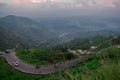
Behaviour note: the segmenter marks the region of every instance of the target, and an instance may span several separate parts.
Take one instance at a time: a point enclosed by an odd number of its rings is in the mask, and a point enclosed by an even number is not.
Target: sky
[[[112,16],[119,17],[120,10],[119,6],[120,8],[120,0],[0,0],[0,16],[13,15],[23,16],[30,17],[54,17],[71,16]]]

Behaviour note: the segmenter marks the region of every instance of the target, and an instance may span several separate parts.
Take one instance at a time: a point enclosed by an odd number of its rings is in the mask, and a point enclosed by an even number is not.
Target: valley
[[[85,17],[75,17],[68,19],[70,18],[56,19],[58,20],[52,19],[54,20],[44,19],[43,18],[39,19],[33,20],[29,18],[25,17],[21,17],[13,15],[8,15],[8,16],[0,18],[0,31],[1,39],[0,44],[1,42],[1,48],[17,48],[15,47],[24,48],[30,48],[34,47],[45,48],[53,48],[58,45],[68,42],[76,38],[82,37],[81,38],[87,37],[102,36],[108,36],[119,35],[119,19],[110,18],[104,19],[99,19],[94,18],[92,19]],[[112,22],[109,20],[113,19],[117,22]],[[100,25],[97,27],[95,26]],[[106,21],[103,21],[104,20]],[[112,26],[113,25],[115,26]],[[6,46],[8,47],[5,47]]]

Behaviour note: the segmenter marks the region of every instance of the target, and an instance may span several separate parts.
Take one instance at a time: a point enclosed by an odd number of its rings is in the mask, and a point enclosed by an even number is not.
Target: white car
[[[5,53],[10,53],[10,50],[6,50]]]
[[[0,55],[2,55],[2,52],[0,52]]]
[[[19,65],[19,64],[16,60],[14,63],[15,68],[16,67],[20,66]]]

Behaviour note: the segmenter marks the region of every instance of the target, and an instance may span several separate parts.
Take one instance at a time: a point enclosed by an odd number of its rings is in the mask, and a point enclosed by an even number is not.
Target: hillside
[[[52,74],[46,75],[32,75],[24,74],[20,72],[16,71],[6,64],[5,60],[4,59],[0,57],[0,75],[1,73],[0,78],[2,80],[29,80],[27,79],[32,80],[42,80],[40,79],[45,80],[89,80],[87,79],[92,80],[118,80],[120,79],[119,74],[120,76],[120,49],[116,48],[112,48],[110,49],[109,49],[105,51],[98,53],[91,57],[86,61],[82,63],[80,63],[75,67],[69,68],[64,71],[58,72]],[[101,78],[98,78],[99,77]]]
[[[50,34],[50,33],[47,28],[46,28],[43,26],[42,26],[34,21],[28,18],[24,17],[18,17],[13,15],[9,15],[9,16],[4,17],[0,19],[0,25],[3,26],[4,26],[4,28],[17,34],[21,36],[25,36],[23,37],[38,39],[39,38],[41,40],[46,40],[44,39],[49,38]]]
[[[24,47],[25,48],[29,46],[33,46],[32,43],[28,43],[28,39],[21,37],[10,31],[5,29],[0,26],[0,49],[12,48],[16,48],[18,46],[22,48]],[[18,45],[18,43],[19,43],[19,44]]]
[[[18,57],[26,62],[34,65],[43,66],[54,65],[52,64],[64,62],[68,60],[72,60],[73,59],[78,58],[78,56],[67,52],[65,53],[64,53],[60,51],[52,50],[45,49],[33,48],[35,49],[31,48],[33,49],[19,49],[14,52],[16,52],[16,56],[18,56]]]
[[[98,36],[94,37],[88,37],[84,38],[80,37],[81,38],[76,38],[68,42],[64,43],[60,45],[58,45],[54,48],[57,49],[59,49],[67,51],[67,49],[78,50],[88,50],[88,51],[92,48],[90,47],[95,47],[97,48],[93,51],[98,51],[102,49],[107,48],[114,45],[119,45],[120,43],[120,36]]]
[[[17,80],[37,80],[43,79],[42,80],[78,80],[104,80],[118,80],[120,79],[119,74],[120,76],[120,48],[118,47],[113,47],[108,49],[106,48],[110,46],[108,44],[110,40],[112,41],[112,45],[119,45],[120,43],[119,41],[120,37],[118,36],[105,37],[101,36],[96,36],[98,37],[86,38],[78,38],[72,41],[71,42],[73,49],[76,49],[81,47],[80,44],[82,44],[84,49],[86,49],[84,46],[88,45],[87,47],[92,45],[88,44],[89,40],[91,42],[92,40],[92,44],[97,46],[101,45],[101,47],[98,47],[100,48],[96,50],[99,51],[87,58],[89,59],[84,62],[80,63],[79,63],[74,67],[69,68],[63,71],[58,72],[46,75],[32,75],[24,74],[20,72],[16,71],[6,64],[5,60],[4,59],[0,57],[0,77],[1,80],[10,80],[10,79],[14,80],[18,79]],[[51,65],[51,63],[49,62],[47,62],[47,60],[50,61],[52,60],[52,64],[56,63],[62,62],[61,61],[62,58],[64,57],[59,58],[60,60],[55,61],[54,60],[56,60],[60,54],[59,53],[60,49],[58,47],[58,49],[54,51],[54,50],[36,49],[21,49],[17,50],[17,56],[24,61],[30,63],[30,64],[39,65],[45,65],[49,63],[50,63],[49,65]],[[80,42],[79,46],[77,44],[79,41],[79,44]],[[71,58],[73,58],[74,59],[72,55]],[[76,48],[76,46],[78,46],[78,47]],[[75,41],[74,43],[72,42]],[[64,56],[65,58],[65,55],[63,55]],[[69,55],[68,57],[70,57]],[[76,45],[75,43],[76,42]],[[107,45],[109,46],[106,46]]]
[[[13,15],[8,15],[8,16],[0,18],[0,25],[1,31],[0,38],[1,36],[1,48],[12,48],[18,45],[21,47],[26,47],[24,48],[33,47],[48,48],[52,48],[58,45],[60,45],[71,40],[75,39],[79,37],[82,38],[82,37],[87,38],[97,36],[103,36],[118,35],[119,33],[119,23],[117,22],[111,22],[111,20],[105,19],[107,21],[103,22],[100,18],[100,24],[98,21],[96,22],[95,20],[99,20],[94,18],[89,20],[90,19],[82,17],[80,18],[66,18],[63,20],[64,19],[52,20],[44,21],[44,19],[39,22],[38,22],[26,17],[20,17]],[[112,29],[111,30],[110,25],[112,28],[113,23],[116,27]],[[116,19],[114,20],[118,21],[120,19]],[[10,43],[11,41],[11,40],[15,43]],[[5,35],[5,39],[4,37],[3,35]],[[100,25],[97,27],[95,26]],[[6,45],[4,46],[2,46],[2,45]],[[77,41],[72,41],[75,42]],[[103,27],[100,27],[101,26]],[[10,38],[12,39],[9,39]]]
[[[11,48],[10,45],[11,47],[11,45],[15,47],[16,46],[11,44],[16,44],[15,42],[17,42],[20,46],[25,47],[23,45],[27,45],[25,46],[28,47],[46,47],[50,44],[46,45],[47,42],[49,42],[49,40],[53,40],[55,38],[56,40],[56,36],[52,35],[54,34],[50,32],[46,27],[42,26],[34,21],[28,18],[24,17],[18,17],[13,15],[9,15],[9,16],[4,17],[0,19],[0,24],[1,32],[0,36],[1,38],[1,42],[3,45],[8,46]],[[15,43],[9,43],[11,40]],[[33,46],[29,45],[30,44],[33,44]],[[5,45],[5,43],[8,43],[8,44]],[[21,44],[21,43],[25,43],[22,45]],[[28,44],[24,44],[26,43],[30,43]],[[5,48],[7,47],[2,47]],[[3,36],[4,35],[6,36]],[[12,39],[9,39],[10,38]],[[7,40],[9,41],[6,41]],[[18,41],[15,41],[16,40]]]
[[[87,37],[92,36],[105,35],[120,34],[119,29],[120,29],[119,25],[120,27],[120,22],[119,24],[120,19],[118,18],[111,18],[113,17],[108,18],[104,17],[106,18],[95,17],[91,16],[93,17],[87,16],[74,16],[70,17],[61,17],[55,18],[57,17],[53,18],[55,17],[50,18],[46,18],[46,17],[34,19],[35,20],[39,23],[45,26],[51,31],[58,35],[60,37],[67,38],[65,39],[73,38],[71,39],[78,37]]]

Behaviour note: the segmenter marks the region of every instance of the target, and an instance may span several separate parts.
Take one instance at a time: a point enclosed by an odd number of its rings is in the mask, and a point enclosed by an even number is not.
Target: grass
[[[76,50],[80,49],[85,50],[89,50],[91,46],[95,46],[99,47],[95,50],[97,51],[108,47],[111,45],[109,45],[111,37],[99,36],[95,36],[97,37],[87,38],[77,38],[69,42],[62,45],[60,46],[66,46],[68,48]]]
[[[68,60],[74,59],[78,57],[70,53],[61,53],[63,52],[53,50],[41,49],[33,48],[35,49],[20,49],[16,50],[16,54],[20,59],[24,60],[24,61],[34,65],[39,65],[44,66],[53,64],[62,62]]]
[[[85,50],[89,50],[91,46],[97,46],[97,48],[93,51],[98,51],[103,49],[106,48],[110,47],[110,43],[111,41],[111,45],[114,46],[115,45],[119,45],[120,43],[120,35],[119,37],[114,39],[114,38],[111,37],[113,36],[108,37],[102,36],[95,36],[97,37],[87,38],[78,38],[71,41],[65,44],[62,44],[65,46],[72,49],[76,50],[80,49]]]
[[[57,72],[52,74],[46,75],[29,75],[18,72],[13,69],[6,64],[5,59],[1,58],[0,59],[0,80],[120,80],[120,75],[119,77],[120,73],[120,49],[115,48],[111,48],[113,49],[110,49],[106,51],[99,53],[91,57],[86,61],[82,63],[80,63],[74,67],[64,70],[66,71]]]

